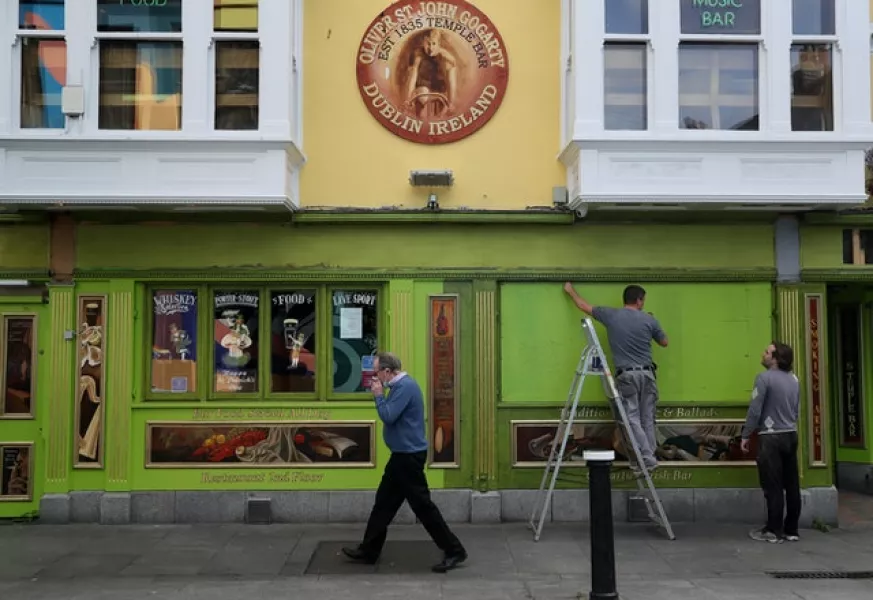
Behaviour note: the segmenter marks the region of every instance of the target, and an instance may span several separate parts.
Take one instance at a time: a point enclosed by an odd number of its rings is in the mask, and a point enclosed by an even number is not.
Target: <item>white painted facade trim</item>
[[[7,205],[53,203],[115,205],[119,204],[201,206],[236,204],[254,207],[261,202],[293,209],[299,206],[299,169],[306,160],[302,152],[302,60],[303,0],[260,0],[258,37],[261,48],[259,107],[260,126],[258,131],[214,131],[213,126],[214,104],[214,39],[228,38],[227,34],[212,32],[213,10],[212,1],[183,2],[183,82],[182,131],[110,131],[98,129],[99,48],[96,27],[96,3],[92,0],[66,0],[67,85],[83,85],[85,94],[85,114],[79,118],[68,118],[65,130],[19,129],[20,45],[17,40],[17,1],[0,1],[0,82],[10,83],[0,87],[0,202]]]
[[[864,149],[873,145],[873,125],[871,121],[870,72],[871,49],[869,3],[855,0],[836,0],[836,29],[833,72],[834,104],[834,132],[791,132],[791,110],[790,47],[792,43],[791,0],[762,0],[759,84],[760,131],[681,130],[678,121],[678,47],[680,39],[680,0],[649,0],[648,70],[648,131],[607,131],[604,126],[604,66],[605,14],[603,0],[562,0],[562,15],[572,28],[562,46],[562,150],[560,157],[566,166],[570,208],[583,211],[601,204],[617,206],[641,202],[668,202],[732,206],[737,204],[786,206],[835,207],[853,206],[866,201],[864,178]],[[713,41],[727,41],[732,36],[712,36]]]

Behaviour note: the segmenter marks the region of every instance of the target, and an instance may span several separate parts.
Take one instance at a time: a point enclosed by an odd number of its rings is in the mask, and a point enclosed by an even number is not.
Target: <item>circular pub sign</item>
[[[363,101],[375,119],[394,134],[411,141],[426,144],[439,144],[457,141],[473,134],[487,123],[499,109],[506,91],[508,79],[508,54],[501,35],[489,18],[474,6],[463,0],[428,1],[414,0],[399,0],[377,16],[366,30],[357,52],[357,83]]]

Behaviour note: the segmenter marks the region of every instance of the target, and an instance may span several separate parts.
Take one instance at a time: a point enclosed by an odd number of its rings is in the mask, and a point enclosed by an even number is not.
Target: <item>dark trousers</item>
[[[768,515],[766,529],[775,534],[798,535],[798,525],[801,512],[801,495],[797,460],[798,444],[798,436],[796,432],[782,433],[764,434],[758,436],[758,454],[757,461],[760,483],[766,499]],[[786,510],[783,522],[783,509]]]
[[[426,451],[412,454],[392,453],[387,464],[377,493],[360,550],[369,557],[376,558],[380,555],[386,539],[388,527],[405,500],[436,544],[446,555],[453,556],[463,553],[465,548],[449,528],[439,510],[432,501],[424,472],[427,455]]]

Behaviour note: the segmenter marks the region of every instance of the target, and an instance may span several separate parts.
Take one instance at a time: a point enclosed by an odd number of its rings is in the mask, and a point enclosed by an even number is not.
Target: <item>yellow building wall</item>
[[[304,92],[303,148],[308,160],[301,173],[301,202],[303,206],[401,207],[415,209],[425,206],[429,190],[409,186],[409,171],[419,169],[451,169],[456,179],[452,190],[437,190],[441,208],[522,209],[529,206],[551,206],[552,187],[566,184],[566,174],[556,157],[560,150],[560,0],[477,0],[474,5],[487,15],[502,35],[508,54],[509,72],[508,87],[502,105],[490,121],[475,134],[457,142],[431,146],[409,142],[391,133],[371,116],[356,86],[356,55],[362,37],[377,14],[391,6],[390,0],[306,0],[304,6]]]

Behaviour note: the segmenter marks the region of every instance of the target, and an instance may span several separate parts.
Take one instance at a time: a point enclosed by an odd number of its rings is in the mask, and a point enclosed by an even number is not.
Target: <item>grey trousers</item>
[[[655,377],[653,373],[648,371],[628,371],[621,374],[616,380],[617,388],[621,396],[628,418],[630,431],[639,446],[643,461],[648,468],[658,463],[653,453],[657,447],[657,441],[655,435],[655,421],[656,407],[658,400],[658,391]],[[632,449],[628,447],[628,452],[632,454]]]

